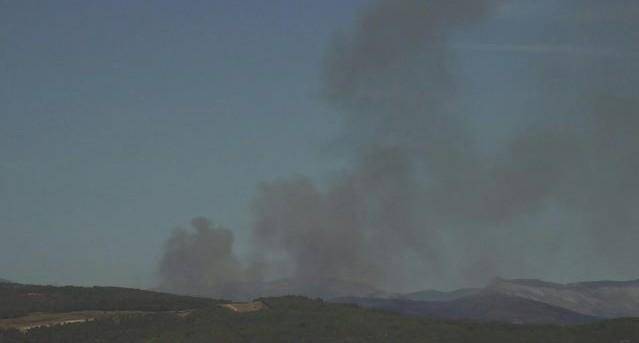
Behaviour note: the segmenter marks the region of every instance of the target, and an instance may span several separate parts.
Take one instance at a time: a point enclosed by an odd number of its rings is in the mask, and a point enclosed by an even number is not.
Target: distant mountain
[[[227,292],[231,298],[246,300],[262,297],[277,297],[291,295],[305,296],[311,298],[316,298],[329,299],[341,297],[387,297],[389,294],[369,285],[357,282],[347,281],[335,279],[318,279],[285,279],[268,282],[245,284],[239,284],[227,287],[232,289]]]
[[[14,282],[4,279],[0,278],[0,284],[10,284],[14,283]]]
[[[421,301],[448,301],[457,299],[468,296],[474,295],[479,293],[483,290],[479,288],[467,288],[446,292],[447,291],[429,290],[421,291],[412,293],[402,294],[395,297],[395,298],[404,300]]]
[[[358,304],[365,307],[376,308],[409,315],[414,315],[442,319],[462,319],[482,321],[498,321],[514,323],[537,323],[576,324],[601,319],[629,317],[639,317],[639,280],[622,282],[614,281],[601,281],[565,284],[560,284],[531,279],[520,279],[510,280],[498,278],[483,289],[465,289],[449,292],[430,290],[400,295],[381,297],[344,297],[334,300],[337,302]]]
[[[497,279],[484,288],[474,288],[462,289],[449,292],[430,290],[405,294],[397,294],[385,292],[364,283],[334,279],[319,278],[315,279],[285,279],[267,282],[233,284],[196,295],[245,301],[260,298],[296,295],[342,303],[355,303],[363,306],[387,310],[403,314],[414,315],[442,319],[460,319],[480,321],[497,321],[513,323],[544,323],[567,324],[583,323],[599,319],[630,317],[639,317],[639,280],[624,282],[603,281],[567,284],[559,284],[537,280],[515,280]]]
[[[489,292],[480,293],[448,301],[416,301],[401,299],[355,298],[342,298],[333,300],[339,303],[352,303],[368,308],[373,308],[403,314],[437,319],[456,320],[468,320],[486,322],[503,322],[519,324],[559,324],[566,325],[587,323],[598,320],[598,318],[578,313],[559,307],[527,299]]]
[[[500,294],[532,300],[567,309],[582,314],[606,318],[633,317],[639,317],[639,280],[623,282],[605,281],[564,284],[559,284],[536,280],[515,280],[497,279],[485,289]]]
[[[224,299],[240,301],[247,301],[259,298],[289,296],[302,296],[310,298],[320,298],[326,300],[341,297],[372,297],[387,298],[395,295],[380,290],[364,283],[326,278],[289,278],[272,281],[256,282],[232,283],[210,289],[192,290],[174,289],[170,287],[159,287],[152,290],[157,291],[185,295],[211,297],[220,299]]]

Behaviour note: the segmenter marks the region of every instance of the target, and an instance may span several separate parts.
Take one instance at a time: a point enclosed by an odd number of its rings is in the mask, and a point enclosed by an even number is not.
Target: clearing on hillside
[[[144,312],[130,311],[81,311],[79,312],[57,313],[34,313],[21,317],[0,320],[0,329],[16,329],[25,332],[35,328],[78,323],[112,317],[117,315],[130,314],[144,314]]]
[[[244,303],[233,303],[220,305],[223,307],[239,313],[255,312],[267,309],[267,307],[264,303],[260,301]]]

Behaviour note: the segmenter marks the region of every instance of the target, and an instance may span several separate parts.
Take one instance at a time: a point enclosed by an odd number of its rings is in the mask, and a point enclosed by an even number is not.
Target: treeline
[[[63,287],[10,284],[0,284],[0,318],[10,318],[22,316],[34,312],[66,312],[90,310],[109,311],[167,311],[200,308],[218,303],[217,301],[211,299],[173,295],[134,289],[111,287],[75,287],[69,286]]]
[[[284,298],[262,299],[268,306],[267,310],[250,313],[235,313],[218,306],[213,306],[202,308],[185,317],[167,313],[162,313],[140,316],[125,316],[90,322],[46,328],[33,329],[24,334],[16,331],[0,332],[0,342],[211,342],[386,342],[489,343],[507,342],[512,343],[600,343],[639,342],[639,320],[618,320],[573,327],[549,326],[532,326],[501,324],[484,324],[467,322],[439,321],[397,315],[374,310],[363,309],[352,305],[328,304],[321,301],[295,297]]]

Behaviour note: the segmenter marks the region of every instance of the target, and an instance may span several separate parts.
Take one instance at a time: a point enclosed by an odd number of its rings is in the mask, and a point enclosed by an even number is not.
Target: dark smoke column
[[[315,279],[336,279],[369,284],[384,288],[402,288],[428,278],[441,277],[443,269],[438,250],[439,219],[430,215],[437,195],[427,194],[426,183],[436,183],[435,192],[449,192],[460,177],[459,172],[472,167],[476,159],[470,147],[466,129],[452,111],[456,90],[451,70],[454,66],[453,54],[447,43],[455,31],[484,18],[497,5],[492,1],[445,1],[389,0],[376,3],[365,11],[351,32],[336,36],[326,58],[324,84],[325,97],[343,116],[343,136],[340,147],[352,155],[352,165],[326,189],[320,189],[304,178],[264,184],[254,203],[256,222],[254,232],[259,249],[283,253],[293,267],[293,277],[311,282]]]
[[[258,273],[242,265],[233,251],[234,236],[232,232],[225,228],[214,225],[207,219],[199,217],[192,220],[191,225],[194,231],[190,231],[183,228],[176,229],[171,238],[167,241],[163,257],[160,262],[159,275],[161,279],[160,288],[163,290],[187,294],[235,298],[239,293],[238,287],[245,282],[254,282],[258,280]]]

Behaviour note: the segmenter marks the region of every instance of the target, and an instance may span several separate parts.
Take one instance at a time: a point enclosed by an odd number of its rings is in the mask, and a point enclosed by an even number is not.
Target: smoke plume
[[[161,266],[162,280],[170,289],[193,293],[220,294],[220,288],[270,277],[253,273],[259,260],[263,272],[276,263],[285,265],[289,277],[300,280],[335,279],[363,283],[390,290],[476,285],[499,275],[523,277],[557,277],[565,272],[576,278],[598,277],[597,270],[619,278],[637,277],[633,262],[639,259],[639,210],[639,99],[636,94],[638,66],[627,62],[628,68],[603,67],[620,56],[587,55],[579,60],[556,58],[534,63],[530,85],[536,104],[521,110],[525,116],[510,139],[489,155],[482,148],[482,137],[470,123],[476,114],[462,111],[458,99],[463,96],[458,83],[456,50],[449,44],[455,34],[495,15],[502,1],[480,0],[382,0],[365,11],[352,31],[336,35],[326,57],[324,87],[326,98],[343,117],[343,133],[338,146],[352,156],[351,165],[324,188],[303,177],[264,183],[259,188],[252,205],[254,261],[244,266],[233,253],[231,231],[213,227],[204,220],[194,221],[195,234],[179,230],[169,242]],[[637,20],[624,23],[639,33]],[[560,25],[579,25],[584,16]],[[581,9],[579,3],[566,2],[567,7]],[[620,79],[633,90],[617,85]]]
[[[183,228],[176,229],[171,238],[167,241],[159,272],[162,279],[161,288],[191,294],[203,294],[223,296],[232,296],[236,292],[228,287],[255,281],[259,279],[258,271],[249,267],[244,267],[233,251],[234,236],[232,232],[226,228],[213,225],[208,219],[199,217],[192,220],[191,224],[195,232],[191,232]]]

